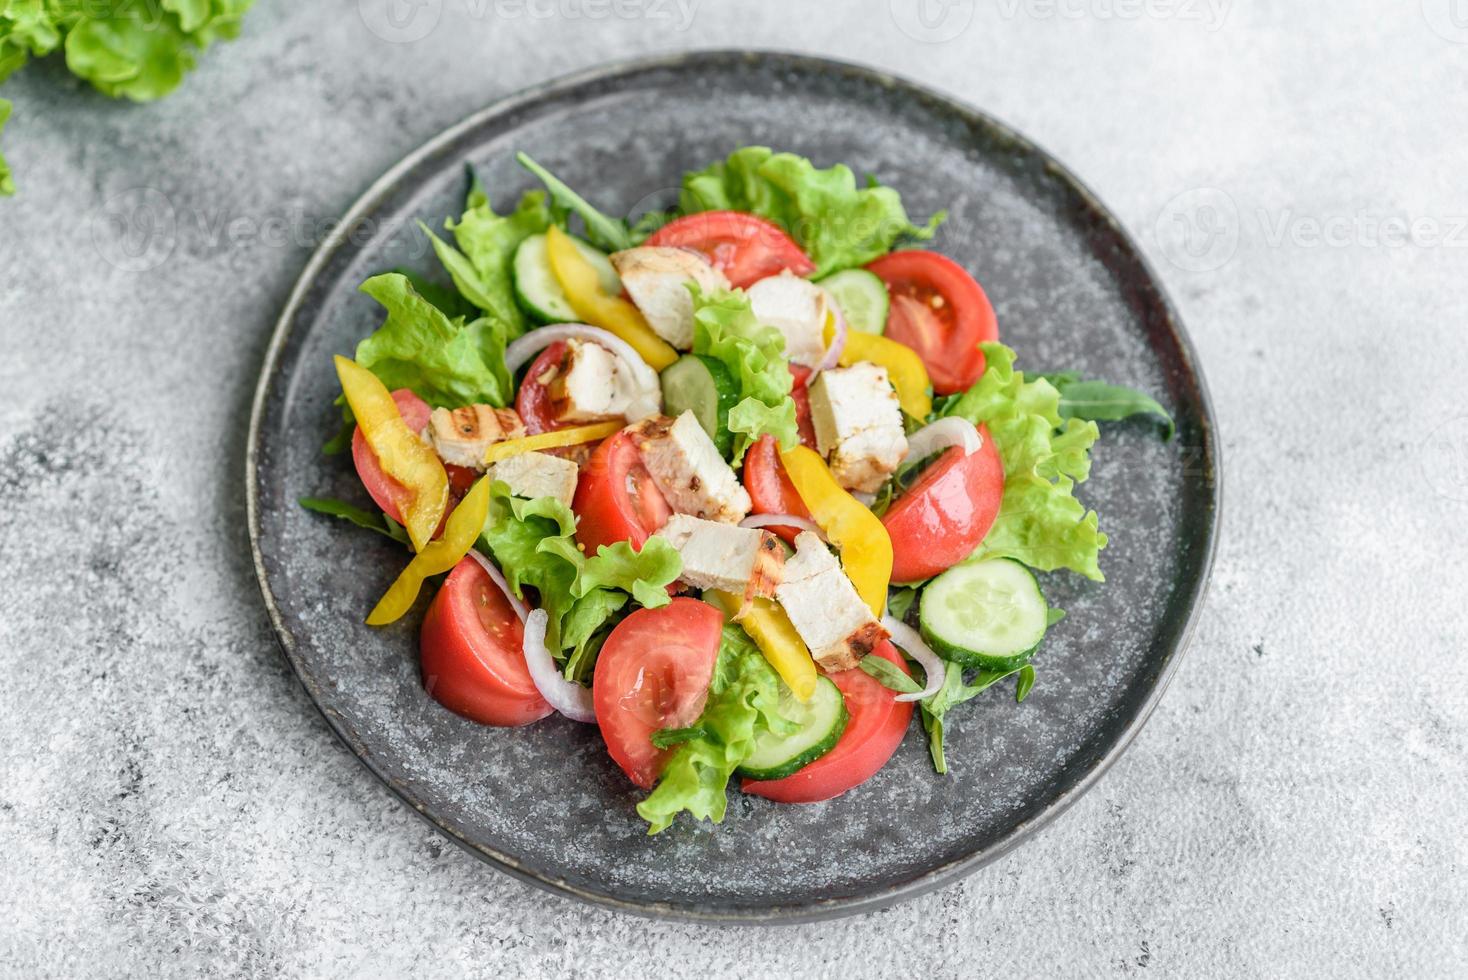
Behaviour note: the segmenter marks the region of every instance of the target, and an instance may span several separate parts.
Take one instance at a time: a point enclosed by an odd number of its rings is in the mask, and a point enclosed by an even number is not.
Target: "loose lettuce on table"
[[[923,227],[912,224],[895,190],[875,184],[859,189],[853,172],[843,164],[820,170],[807,159],[791,153],[776,153],[765,146],[744,147],[705,169],[684,175],[679,206],[686,213],[716,210],[747,211],[768,219],[786,229],[817,266],[814,278],[866,263],[887,253],[902,239],[930,239],[945,216],[941,211]]]

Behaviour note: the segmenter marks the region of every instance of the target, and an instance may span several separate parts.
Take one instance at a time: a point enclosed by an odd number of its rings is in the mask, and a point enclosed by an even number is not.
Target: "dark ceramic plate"
[[[1185,646],[1205,587],[1218,515],[1215,428],[1192,348],[1153,274],[1120,226],[1062,166],[1007,127],[939,95],[863,68],[783,54],[705,53],[593,71],[500,102],[430,142],[373,186],[309,264],[280,321],[264,367],[249,435],[249,525],[263,594],[286,654],[331,725],[364,764],[433,825],[481,858],[534,884],[627,910],[708,920],[761,921],[813,918],[876,908],[955,879],[1012,848],[1075,800],[1125,747],[1154,707]],[[596,729],[555,718],[517,731],[478,727],[438,707],[419,686],[416,640],[420,612],[381,632],[362,625],[363,616],[401,567],[404,553],[385,539],[303,511],[295,499],[316,494],[366,501],[347,458],[318,452],[333,425],[333,353],[346,352],[381,319],[372,301],[355,290],[365,276],[399,266],[436,267],[413,223],[459,213],[469,161],[502,206],[533,184],[511,157],[524,149],[608,211],[627,213],[667,202],[680,174],[751,142],[789,149],[826,165],[842,161],[898,189],[914,216],[950,210],[935,246],[975,270],[996,306],[1003,336],[1031,370],[1070,369],[1155,392],[1178,420],[1178,437],[1167,444],[1145,423],[1108,426],[1082,496],[1111,536],[1104,587],[1068,574],[1045,576],[1047,597],[1070,614],[1047,638],[1034,691],[1023,705],[997,690],[957,711],[948,734],[949,775],[935,776],[916,725],[890,764],[865,786],[824,805],[781,806],[734,792],[722,826],[687,822],[651,839],[633,809],[639,795],[608,759]]]

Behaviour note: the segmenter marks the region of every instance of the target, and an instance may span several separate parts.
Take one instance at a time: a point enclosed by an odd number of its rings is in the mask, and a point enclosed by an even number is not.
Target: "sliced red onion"
[[[565,679],[558,670],[545,642],[548,616],[544,609],[534,609],[525,622],[523,652],[532,680],[542,696],[558,712],[577,722],[592,723],[596,721],[592,691],[584,686]]]
[[[616,334],[584,323],[560,323],[532,331],[505,348],[505,365],[512,374],[558,340],[589,340],[602,346],[618,356],[630,369],[639,390],[647,393],[647,399],[639,399],[633,410],[643,417],[656,414],[662,407],[662,390],[658,383],[658,375],[632,346]],[[656,405],[644,405],[643,401],[649,402],[656,401]]]
[[[762,528],[772,526],[787,526],[810,532],[816,535],[824,542],[830,543],[824,532],[816,523],[811,520],[790,514],[752,514],[739,522],[739,526],[747,528]]]
[[[827,300],[827,308],[834,321],[834,327],[832,339],[821,361],[816,367],[809,381],[813,383],[816,373],[836,367],[845,346],[848,334],[848,325],[841,311],[829,294],[822,290]]]
[[[922,639],[918,632],[900,620],[889,615],[882,618],[882,625],[889,631],[893,642],[921,664],[926,675],[926,686],[919,692],[898,695],[894,700],[906,702],[917,701],[935,694],[941,689],[945,679],[946,665]]]
[[[907,459],[916,461],[952,447],[961,447],[966,455],[971,455],[982,446],[982,438],[976,427],[965,418],[949,417],[931,423],[907,437],[908,447]]]
[[[526,621],[529,611],[523,601],[516,596],[502,573],[496,565],[472,547],[467,554],[482,567],[497,587],[501,590],[522,623]]]

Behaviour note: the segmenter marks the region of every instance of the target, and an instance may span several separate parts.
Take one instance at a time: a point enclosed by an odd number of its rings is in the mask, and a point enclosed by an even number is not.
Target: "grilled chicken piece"
[[[454,409],[438,408],[433,411],[425,436],[445,464],[453,465],[483,471],[486,467],[484,455],[489,446],[499,441],[526,436],[526,429],[515,410],[477,404]]]

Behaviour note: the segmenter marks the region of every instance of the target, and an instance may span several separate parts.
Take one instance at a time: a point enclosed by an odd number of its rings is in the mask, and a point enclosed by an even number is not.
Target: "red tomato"
[[[539,380],[551,372],[559,370],[564,362],[568,346],[565,341],[557,341],[548,345],[532,362],[527,370],[517,395],[515,408],[525,424],[527,434],[532,435],[567,427],[576,423],[562,421],[556,418],[547,384]]]
[[[759,280],[787,269],[797,276],[809,276],[816,267],[790,236],[772,222],[747,213],[732,211],[708,211],[684,216],[665,225],[646,240],[645,245],[688,248],[701,253],[737,287],[744,288]]]
[[[454,567],[430,607],[420,633],[422,679],[428,693],[450,710],[479,723],[503,727],[525,725],[547,716],[553,710],[536,689],[523,658],[523,626],[505,596],[478,563],[467,556]]]
[[[402,523],[402,508],[409,500],[410,494],[402,485],[384,473],[361,431],[356,429],[352,438],[352,455],[355,468],[369,495],[382,511],[395,521]],[[405,422],[415,434],[427,427],[432,410],[430,406],[409,389],[398,389],[391,393]],[[450,482],[450,507],[470,489],[478,475],[474,470],[446,464],[445,468]]]
[[[942,572],[971,554],[991,528],[1000,508],[1004,485],[1003,464],[986,427],[980,427],[982,447],[966,457],[960,448],[949,449],[923,472],[918,481],[891,506],[882,519],[892,541],[894,556],[892,579],[896,583],[920,581]]]
[[[639,550],[648,537],[667,523],[671,510],[642,463],[636,448],[627,432],[621,431],[604,440],[595,450],[581,473],[572,507],[578,518],[577,538],[588,554],[595,554],[598,547],[626,540]]]
[[[723,615],[700,599],[673,598],[666,607],[636,610],[613,629],[599,652],[593,679],[593,696],[597,721],[612,758],[639,787],[652,788],[671,751],[654,748],[649,738],[658,729],[686,727],[694,723],[703,711],[720,644]]]
[[[998,340],[997,320],[991,305],[981,286],[955,261],[934,252],[911,250],[892,252],[866,266],[886,283],[892,301],[885,335],[915,350],[925,363],[936,394],[949,394],[966,390],[984,372],[985,360],[977,343]]]
[[[811,415],[808,384],[813,371],[807,367],[792,363],[787,365],[793,380],[791,394],[795,407],[800,440],[803,445],[816,449],[817,443]]]
[[[830,752],[788,777],[770,781],[743,780],[742,788],[745,792],[786,803],[814,803],[838,796],[867,780],[884,766],[895,752],[906,732],[912,716],[913,703],[895,701],[895,694],[858,667],[829,675],[830,679],[842,690],[849,716],[847,725],[836,745]],[[873,651],[910,674],[904,661],[890,642],[885,641]]]
[[[766,433],[748,449],[743,465],[743,483],[751,499],[753,514],[788,514],[809,519],[811,515],[780,461],[774,437]],[[773,526],[766,528],[792,544],[800,529],[786,526]]]

